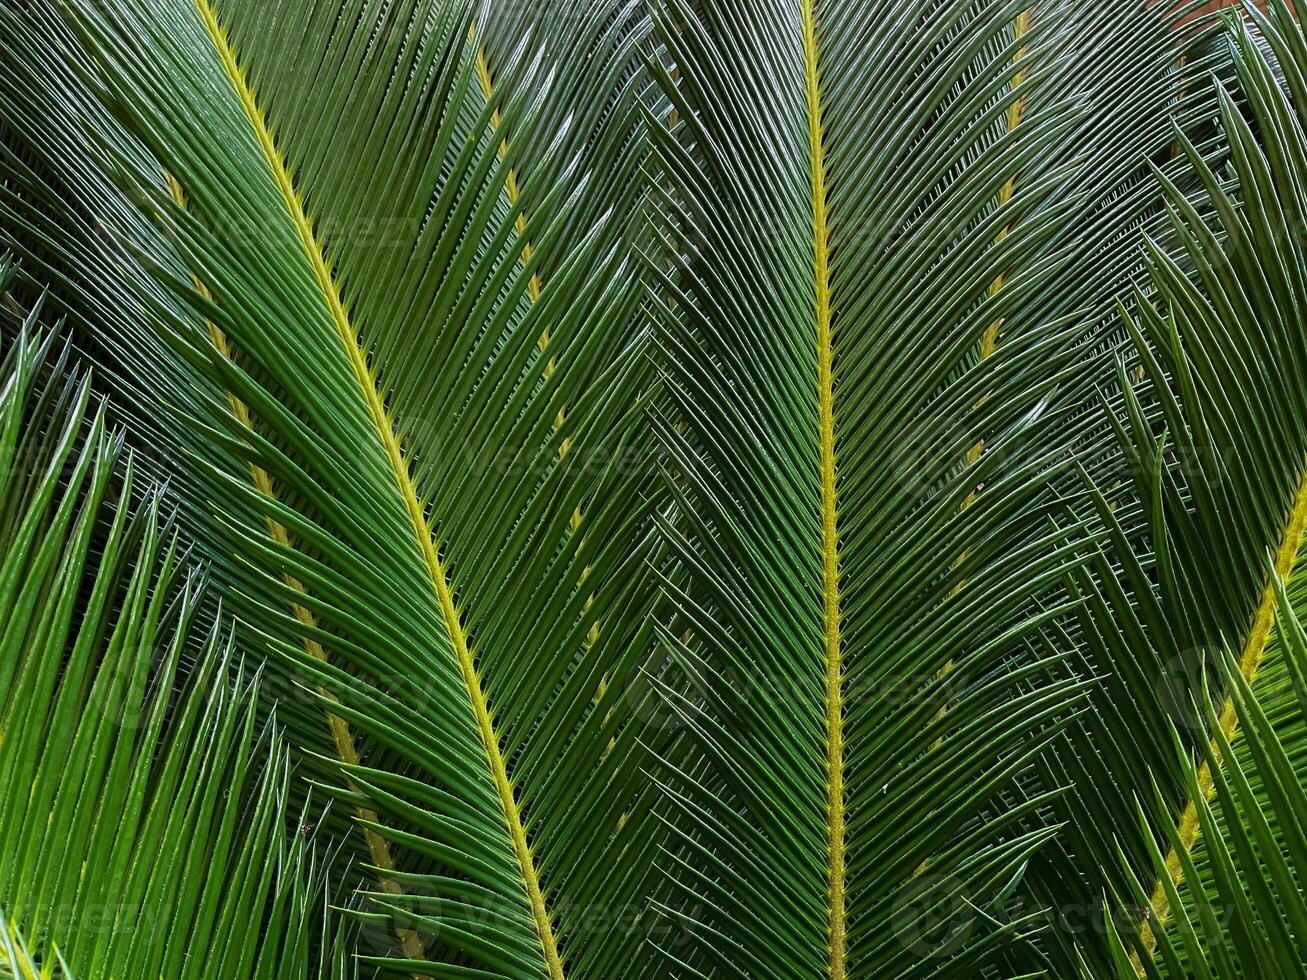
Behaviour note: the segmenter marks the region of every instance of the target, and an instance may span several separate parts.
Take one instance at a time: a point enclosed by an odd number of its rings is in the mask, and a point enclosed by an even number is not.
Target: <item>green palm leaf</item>
[[[1192,835],[1185,820],[1168,830],[1163,844],[1153,846],[1153,871],[1160,883],[1149,896],[1147,879],[1131,880],[1132,898],[1149,910],[1142,945],[1134,932],[1135,922],[1106,918],[1108,936],[1113,940],[1117,976],[1174,976],[1235,977],[1255,970],[1258,975],[1290,977],[1300,973],[1307,909],[1300,886],[1303,862],[1301,816],[1306,811],[1300,748],[1304,720],[1301,682],[1306,668],[1307,638],[1278,576],[1271,576],[1277,602],[1276,637],[1253,684],[1246,679],[1238,662],[1227,653],[1216,675],[1229,696],[1221,716],[1209,700],[1191,702],[1190,709],[1207,723],[1215,738],[1194,759],[1176,736],[1185,781],[1192,800]]]
[[[125,976],[762,977],[1295,975],[1307,930],[1301,899],[1302,630],[1296,562],[1306,521],[1302,248],[1307,42],[1283,0],[1244,21],[1197,15],[1207,3],[982,0],[53,0],[0,3],[0,238],[24,271],[0,270],[0,307],[61,316],[59,354],[25,311],[5,327],[0,496],[0,962],[14,975]]]
[[[51,341],[26,331],[4,356],[0,432],[0,499],[8,519],[0,563],[4,589],[0,707],[0,898],[6,929],[15,922],[40,951],[40,967],[8,934],[0,944],[8,970],[24,977],[55,965],[76,976],[309,976],[310,967],[330,976],[324,949],[315,949],[312,925],[325,912],[322,875],[286,808],[288,755],[275,731],[260,730],[253,702],[258,682],[238,670],[229,685],[230,639],[195,629],[201,581],[187,573],[172,530],[160,522],[158,494],[138,494],[130,461],[120,460],[121,438],[106,429],[103,410],[92,412],[88,383],[64,377],[68,357],[50,358]],[[173,684],[182,659],[196,658],[186,683]],[[0,290],[13,270],[0,267]]]
[[[1282,673],[1274,624],[1276,576],[1289,579],[1301,547],[1304,506],[1302,405],[1272,377],[1297,370],[1302,354],[1298,273],[1301,148],[1299,113],[1248,28],[1235,27],[1234,64],[1243,107],[1220,88],[1220,120],[1230,164],[1215,166],[1183,135],[1177,147],[1200,181],[1188,196],[1166,177],[1175,249],[1148,242],[1148,299],[1138,293],[1128,322],[1137,369],[1122,355],[1117,372],[1123,403],[1110,414],[1134,480],[1123,492],[1100,485],[1091,491],[1094,508],[1113,542],[1074,587],[1089,600],[1079,624],[1084,669],[1105,674],[1101,706],[1048,761],[1044,780],[1079,787],[1064,800],[1068,824],[1056,866],[1088,878],[1088,893],[1074,908],[1084,934],[1064,933],[1051,949],[1058,971],[1112,975],[1124,954],[1103,941],[1118,929],[1127,937],[1134,968],[1152,951],[1195,864],[1190,852],[1203,836],[1208,803],[1218,784],[1236,793],[1212,766],[1243,722],[1237,688]],[[1151,968],[1172,975],[1234,975],[1234,962],[1261,963],[1250,947],[1235,955],[1213,942],[1202,958],[1182,968],[1170,949]],[[1273,19],[1255,18],[1283,70],[1301,62],[1301,34],[1284,5],[1273,5]],[[1176,927],[1169,940],[1194,952],[1193,919]],[[1092,921],[1100,902],[1093,890],[1107,894],[1111,931]],[[1230,849],[1259,846],[1255,819]],[[1286,805],[1283,797],[1265,809],[1272,824]],[[1278,737],[1291,740],[1299,725],[1288,720]],[[1239,685],[1230,681],[1226,658],[1234,655]],[[1201,917],[1217,911],[1198,896]]]
[[[475,38],[498,23],[463,4],[196,4],[77,3],[7,15],[10,50],[33,52],[52,38],[68,53],[62,65],[19,69],[8,111],[38,167],[12,156],[14,240],[80,312],[102,314],[116,397],[140,428],[187,458],[166,470],[219,581],[233,589],[232,607],[276,656],[271,669],[305,691],[285,720],[363,828],[364,857],[380,880],[371,908],[400,924],[396,945],[370,929],[372,956],[397,956],[396,968],[447,977],[472,970],[511,976],[610,976],[638,945],[655,831],[630,702],[619,683],[644,656],[643,621],[653,595],[641,587],[648,540],[628,432],[643,379],[634,268],[623,248],[637,196],[627,74],[599,74],[639,44],[624,8],[606,5],[555,26],[496,70]],[[112,202],[111,244],[79,242],[76,218],[52,223],[32,206],[67,184],[78,207]],[[48,106],[92,145],[50,145],[39,124]],[[561,49],[592,51],[594,73],[553,67]],[[134,316],[116,315],[94,284],[110,277]],[[395,220],[378,238],[358,221],[377,214]]]
[[[677,838],[668,871],[683,889],[666,914],[693,923],[705,939],[672,969],[696,975],[821,976],[968,975],[997,945],[1025,934],[1040,910],[1005,915],[1027,861],[1052,832],[1041,820],[1061,786],[1047,785],[1012,803],[1014,781],[1075,709],[1085,678],[1063,668],[1058,625],[1080,601],[1061,586],[1085,561],[1079,517],[1068,521],[1052,487],[1058,458],[1084,436],[1082,354],[1098,337],[1112,282],[1139,261],[1125,231],[1158,212],[1156,184],[1141,181],[1139,151],[1166,148],[1182,75],[1172,67],[1183,43],[1168,12],[1135,7],[1097,41],[1093,12],[1005,4],[665,3],[654,10],[669,69],[654,65],[674,116],[652,121],[664,190],[656,201],[673,270],[661,273],[660,335],[667,394],[654,423],[665,449],[670,499],[667,532],[676,563],[665,575],[680,616],[663,640],[688,681],[664,692],[687,737],[663,761]],[[1102,172],[1089,169],[1105,124],[1117,126],[1127,146]],[[1140,82],[1136,114],[1119,115],[1122,76]]]

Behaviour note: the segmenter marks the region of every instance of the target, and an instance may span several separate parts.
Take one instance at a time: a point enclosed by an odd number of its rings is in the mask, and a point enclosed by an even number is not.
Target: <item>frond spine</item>
[[[834,415],[834,387],[825,152],[823,130],[815,0],[803,0],[803,32],[811,166],[819,423],[825,659],[827,814],[828,962],[830,980],[844,980],[846,952],[845,817],[843,730],[843,682],[840,619],[838,510]]]
[[[363,824],[363,835],[373,864],[384,872],[394,872],[395,865],[388,841],[369,826],[380,825],[380,816],[373,810],[362,806],[356,812]],[[328,710],[325,715],[338,757],[347,765],[357,766],[361,761],[349,722]],[[252,485],[264,496],[272,500],[278,499],[271,475],[261,466],[253,462],[249,466]],[[254,423],[248,406],[235,393],[227,392],[227,400],[233,415],[244,428],[253,431]],[[406,958],[423,960],[424,952],[420,938],[414,930],[400,930],[399,934]],[[215,323],[206,322],[207,329],[214,346],[225,359],[233,360],[233,351],[226,335]],[[292,545],[287,529],[276,518],[268,517],[265,523],[269,535],[278,545],[290,549]],[[317,627],[317,618],[311,611],[296,601],[291,608],[296,620],[310,628]],[[306,652],[318,662],[328,662],[327,653],[318,641],[306,637],[304,644]],[[171,195],[180,207],[186,208],[185,191],[172,175],[168,173],[167,180]],[[403,895],[405,890],[392,878],[384,874],[377,877],[380,887],[390,895]],[[306,593],[305,585],[287,572],[282,577],[287,587],[300,594]],[[198,278],[191,277],[197,292],[206,299],[212,299],[208,289]],[[336,696],[324,687],[318,687],[319,694],[329,701],[338,702]]]
[[[1277,603],[1274,582],[1269,575],[1239,662],[1240,672],[1251,687],[1261,666],[1274,626]],[[1305,468],[1274,562],[1274,576],[1287,584],[1292,573],[1307,530],[1307,468]],[[1200,831],[1197,800],[1190,800],[1180,815],[1177,825],[1177,834],[1187,853],[1192,852]],[[1238,717],[1232,695],[1226,697],[1219,716],[1219,726],[1227,741],[1232,743],[1238,732]],[[1159,924],[1164,926],[1170,912],[1170,904],[1163,881],[1158,881],[1150,898],[1150,905]],[[1215,788],[1215,778],[1205,760],[1197,771],[1197,782],[1204,801],[1211,801]],[[1171,881],[1178,887],[1183,877],[1183,868],[1177,852],[1173,847],[1167,855],[1166,868]],[[1144,948],[1150,953],[1156,948],[1157,936],[1146,921],[1141,931]],[[1133,950],[1131,956],[1140,976],[1146,975]],[[1224,763],[1216,741],[1212,740],[1214,754],[1219,763]]]

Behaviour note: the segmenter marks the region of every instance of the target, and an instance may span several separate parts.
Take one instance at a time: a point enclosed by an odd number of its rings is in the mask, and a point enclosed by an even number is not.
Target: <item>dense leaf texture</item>
[[[640,655],[642,541],[637,459],[627,457],[620,419],[633,411],[644,361],[637,348],[633,268],[621,247],[636,189],[619,109],[574,119],[555,94],[602,83],[583,76],[566,84],[545,56],[563,43],[552,37],[480,85],[473,12],[462,4],[280,5],[271,24],[265,4],[220,9],[179,1],[168,4],[76,4],[7,15],[11,48],[32,50],[53,37],[71,50],[65,70],[35,68],[13,94],[12,125],[30,136],[40,171],[12,159],[28,199],[11,198],[20,246],[104,319],[122,358],[120,393],[135,411],[199,458],[170,473],[197,526],[218,500],[230,553],[213,555],[249,607],[247,621],[320,707],[288,718],[298,730],[326,732],[322,708],[331,710],[333,740],[315,737],[329,781],[343,757],[350,788],[342,794],[368,827],[366,859],[381,867],[388,886],[381,902],[418,926],[395,950],[416,961],[428,937],[453,961],[509,976],[558,975],[560,951],[575,934],[573,975],[608,975],[639,946],[637,918],[655,844],[633,738],[610,744],[630,724],[622,684]],[[67,241],[64,227],[44,227],[28,201],[53,193],[56,180],[93,211],[104,193],[125,216],[112,248]],[[596,66],[635,43],[600,9],[572,25],[566,42],[597,49]],[[96,118],[91,157],[73,143],[49,147],[37,120],[52,103],[61,127]],[[116,319],[90,291],[102,272],[115,276],[143,316]],[[179,257],[200,286],[137,246],[141,238]],[[394,220],[381,236],[364,234],[356,214]],[[531,146],[540,166],[519,179],[514,163]],[[603,172],[592,181],[577,161],[581,144]],[[165,171],[184,193],[185,211],[165,192]],[[241,64],[224,28],[251,48]],[[189,393],[180,407],[165,396],[173,387]],[[281,56],[289,44],[304,54],[304,64]]]
[[[667,693],[696,747],[666,761],[683,844],[674,873],[688,893],[670,913],[697,922],[710,937],[683,968],[772,976],[863,975],[972,970],[971,958],[1025,923],[994,920],[1025,856],[1041,841],[1038,795],[980,819],[981,811],[1055,729],[1047,716],[1074,706],[1076,677],[1052,666],[1067,648],[1028,642],[1068,598],[1056,585],[1078,560],[1045,479],[1068,442],[1058,384],[1077,381],[1073,354],[1104,286],[1080,265],[1086,253],[1127,268],[1116,230],[1147,215],[1147,199],[1119,189],[1138,165],[1137,156],[1091,178],[1083,175],[1098,118],[1110,117],[1114,48],[1069,54],[1087,17],[1057,7],[1030,20],[1017,3],[821,4],[661,4],[655,15],[675,74],[659,71],[676,116],[658,140],[666,246],[675,257],[661,329],[668,397],[658,421],[677,515],[679,624],[664,640],[693,683]],[[1125,125],[1156,145],[1169,133],[1171,20],[1138,7],[1117,41],[1132,53],[1149,97]],[[1057,59],[1082,57],[1087,74],[1070,83]],[[831,563],[838,565],[838,618],[830,613]],[[845,785],[832,801],[835,766]],[[1090,120],[1077,118],[1088,92]]]
[[[23,269],[0,276],[5,309],[35,297],[68,320],[55,358],[27,315],[7,325],[0,468],[0,962],[79,977],[377,975],[475,978],[1297,975],[1304,955],[1302,580],[1292,574],[1307,513],[1303,228],[1307,226],[1307,43],[1283,2],[1247,22],[1193,17],[1200,4],[1005,0],[32,0],[0,3],[0,235]],[[334,881],[352,885],[345,918],[322,914]]]
[[[1137,464],[1145,547],[1126,545],[1116,520],[1122,578],[1139,584],[1131,602],[1106,579],[1093,589],[1100,632],[1109,623],[1127,636],[1131,653],[1116,653],[1118,700],[1155,721],[1115,736],[1130,739],[1154,782],[1092,808],[1084,833],[1107,864],[1121,843],[1107,832],[1109,806],[1149,828],[1143,860],[1129,854],[1126,877],[1112,886],[1108,934],[1126,936],[1114,959],[1132,972],[1143,958],[1149,976],[1297,976],[1303,957],[1296,822],[1301,811],[1300,629],[1283,589],[1296,596],[1304,511],[1304,412],[1297,377],[1304,362],[1302,258],[1304,144],[1300,74],[1307,58],[1301,31],[1283,4],[1272,4],[1270,19],[1255,16],[1232,37],[1241,107],[1222,91],[1221,126],[1231,152],[1229,169],[1214,172],[1187,141],[1180,141],[1203,186],[1190,200],[1169,186],[1179,247],[1172,255],[1150,246],[1149,277],[1157,297],[1132,325],[1148,385],[1128,391],[1119,436]],[[1147,928],[1137,937],[1138,918],[1124,913],[1130,906],[1148,909]]]
[[[58,961],[74,976],[290,977],[330,970],[313,945],[311,925],[324,911],[321,879],[285,805],[289,761],[279,738],[255,728],[254,683],[240,677],[230,686],[223,666],[233,656],[229,640],[218,634],[198,635],[193,625],[201,582],[183,573],[175,535],[160,524],[157,494],[134,502],[132,469],[119,458],[121,439],[106,430],[102,411],[89,414],[89,386],[60,378],[67,357],[48,363],[49,341],[28,333],[5,350],[0,408],[0,502],[7,529],[0,549],[4,666],[0,674],[0,853],[0,906],[7,921],[20,922],[47,968]],[[190,653],[199,658],[187,682],[173,689],[179,664]],[[22,956],[7,942],[6,963],[18,971]],[[10,276],[0,268],[0,289]]]

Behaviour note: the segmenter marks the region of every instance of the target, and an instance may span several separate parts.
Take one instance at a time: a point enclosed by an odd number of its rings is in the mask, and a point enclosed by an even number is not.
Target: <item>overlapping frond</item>
[[[229,638],[194,627],[201,581],[187,571],[174,534],[160,518],[157,493],[135,494],[131,463],[120,458],[121,438],[106,428],[103,410],[93,410],[87,381],[67,377],[68,357],[49,357],[53,339],[41,339],[33,313],[16,343],[6,345],[0,379],[0,509],[5,517],[0,566],[0,897],[5,933],[0,945],[0,968],[19,976],[333,976],[326,961],[335,926],[325,921],[327,896],[302,826],[315,819],[287,811],[288,756],[276,732],[262,727],[253,703],[258,678],[224,669],[233,656]],[[179,682],[177,665],[188,656],[196,661],[188,679]],[[0,293],[8,283],[10,269],[0,267]],[[10,927],[27,937],[27,946],[9,936]]]
[[[1178,826],[1171,827],[1152,851],[1152,873],[1160,883],[1148,892],[1149,878],[1131,879],[1128,900],[1149,911],[1141,943],[1135,932],[1138,921],[1107,913],[1104,932],[1111,938],[1117,976],[1181,977],[1298,976],[1307,953],[1307,909],[1300,884],[1304,871],[1302,814],[1307,813],[1302,747],[1307,718],[1303,682],[1307,675],[1307,639],[1279,576],[1271,574],[1277,606],[1274,644],[1263,670],[1250,683],[1230,650],[1214,657],[1213,679],[1225,693],[1224,705],[1215,706],[1206,690],[1187,707],[1215,736],[1193,756],[1177,734],[1175,741],[1187,790],[1194,803]]]
[[[29,0],[0,4],[0,242],[22,257],[22,283],[0,269],[0,305],[41,293],[72,329],[62,355],[9,323],[0,451],[0,972],[87,976],[420,975],[453,978],[1080,976],[1292,976],[1304,950],[1302,772],[1307,761],[1300,564],[1307,510],[1303,228],[1307,227],[1307,42],[1284,0],[1224,21],[1193,2],[1029,0]],[[343,919],[325,911],[327,873],[356,889]],[[331,810],[297,835],[287,816],[326,796]]]
[[[1229,149],[1229,165],[1214,166],[1184,132],[1177,135],[1177,152],[1198,179],[1186,192],[1164,175],[1174,246],[1147,245],[1147,274],[1125,319],[1134,340],[1119,358],[1117,388],[1124,400],[1108,410],[1126,466],[1125,486],[1090,477],[1092,503],[1111,541],[1072,588],[1088,600],[1077,625],[1083,669],[1104,675],[1103,706],[1071,731],[1065,749],[1050,754],[1045,779],[1081,787],[1066,798],[1070,821],[1060,837],[1064,850],[1055,866],[1081,891],[1050,948],[1057,969],[1110,973],[1116,966],[1098,910],[1105,893],[1110,917],[1128,941],[1136,961],[1152,947],[1155,929],[1140,922],[1165,923],[1177,882],[1182,881],[1217,774],[1210,767],[1212,744],[1237,732],[1237,709],[1227,693],[1225,657],[1233,655],[1242,678],[1254,679],[1275,647],[1273,577],[1292,575],[1307,509],[1303,492],[1304,406],[1292,381],[1305,355],[1301,325],[1301,111],[1261,49],[1267,45],[1290,75],[1302,52],[1300,31],[1283,4],[1274,4],[1271,21],[1254,14],[1255,28],[1232,21],[1239,102],[1219,86],[1221,140]],[[1218,948],[1201,968],[1225,976]],[[1194,764],[1178,764],[1176,746],[1200,756]],[[1166,880],[1154,877],[1160,860]]]

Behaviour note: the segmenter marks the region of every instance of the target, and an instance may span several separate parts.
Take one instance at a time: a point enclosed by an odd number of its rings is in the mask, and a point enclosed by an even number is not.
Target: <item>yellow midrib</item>
[[[1268,578],[1246,642],[1240,657],[1240,672],[1251,687],[1260,668],[1274,626],[1277,603],[1274,583]],[[1275,575],[1287,585],[1307,530],[1307,465],[1305,467],[1274,562]],[[1186,853],[1192,852],[1200,830],[1196,800],[1190,800],[1178,820],[1177,834]],[[1232,742],[1237,735],[1238,717],[1232,695],[1224,701],[1219,718],[1219,726],[1227,741]],[[1170,912],[1170,903],[1163,880],[1157,883],[1149,902],[1159,924],[1164,927]],[[1204,801],[1210,801],[1215,789],[1214,775],[1205,760],[1197,772],[1197,782]],[[1178,852],[1172,847],[1166,858],[1167,875],[1177,889],[1184,877]],[[1144,947],[1150,954],[1154,949],[1158,938],[1146,921],[1141,931]],[[1132,950],[1131,958],[1140,976],[1146,975],[1136,955]],[[1214,754],[1219,764],[1224,761],[1213,739]]]
[[[997,348],[997,337],[1004,321],[999,317],[986,326],[978,345],[978,360],[983,361],[992,356]],[[1007,132],[1011,133],[1020,125],[1024,116],[1024,97],[1018,96],[1008,108],[1005,123]],[[1013,65],[1018,67],[1010,84],[1011,91],[1015,93],[1026,77],[1026,70],[1018,66],[1030,50],[1023,46],[1014,54]],[[997,206],[1001,209],[1009,202],[1014,194],[1019,174],[1012,174],[1000,189],[997,198]],[[1019,40],[1028,32],[1033,8],[1029,8],[1018,15],[1014,23],[1014,36]],[[985,451],[985,441],[982,437],[969,449],[965,457],[965,464],[969,469],[979,461]],[[987,297],[992,298],[1006,286],[1006,271],[1001,271],[987,288]],[[966,510],[975,503],[980,487],[970,490],[960,505],[960,510]],[[1000,245],[1011,232],[1011,223],[1001,227],[994,240],[995,245]],[[947,678],[955,668],[955,661],[950,658],[939,671],[939,678]],[[914,870],[913,877],[920,877],[929,868],[931,859],[927,857]],[[937,723],[948,715],[948,707],[946,703],[938,709],[933,719]],[[965,561],[970,552],[964,551],[954,561],[951,567],[955,569]],[[950,596],[957,595],[965,586],[965,581],[960,581],[951,589]],[[932,740],[931,749],[936,751],[943,743],[943,735]],[[973,405],[973,412],[983,406],[986,400],[984,396]]]
[[[210,1],[196,0],[197,6],[262,149],[307,254],[366,403],[408,513],[466,688],[519,867],[546,966],[551,980],[564,980],[563,968],[527,836],[481,682],[439,553],[407,464],[357,336],[344,309],[339,292],[285,165]]]
[[[475,69],[484,99],[489,103],[494,97],[493,79],[484,47],[478,46],[476,50]],[[505,178],[505,196],[510,206],[516,206],[520,196],[520,180],[517,170],[509,166]],[[528,299],[534,304],[542,297],[543,287],[540,276],[534,270],[530,275],[527,286]],[[519,253],[519,262],[525,270],[534,254],[534,245],[525,239]],[[524,237],[528,226],[526,211],[520,211],[515,221],[515,228],[520,238]],[[547,350],[552,335],[546,325],[536,343],[541,353]],[[552,376],[558,365],[552,355],[547,361],[543,372],[546,379]],[[566,406],[559,409],[554,421],[555,430],[561,428],[566,419]],[[498,132],[501,122],[500,113],[495,108],[491,114],[491,129]],[[508,143],[502,139],[496,151],[501,162],[507,159]],[[579,508],[570,521],[572,532],[578,530],[583,519]],[[570,447],[570,438],[566,438],[559,449],[559,457],[565,456]],[[469,29],[469,43],[476,43],[476,25]]]
[[[483,96],[488,103],[493,97],[493,81],[484,48],[479,46],[476,51],[475,68]],[[516,205],[520,195],[519,177],[515,168],[509,167],[505,179],[505,194],[510,205]],[[528,284],[528,295],[532,302],[538,301],[542,292],[542,284],[538,275],[532,272]],[[525,241],[520,252],[521,263],[525,266],[531,259],[534,250],[531,242]],[[524,211],[517,215],[515,226],[520,237],[525,234],[528,221]],[[501,141],[496,153],[501,161],[506,160],[508,151],[507,141]],[[497,131],[502,120],[496,108],[491,114],[491,129]],[[549,334],[547,329],[539,339],[538,346],[542,351],[548,346]],[[475,42],[475,25],[469,33],[469,42]],[[546,371],[546,377],[553,370],[552,361]]]
[[[998,335],[1003,323],[999,317],[986,326],[978,345],[978,360],[984,361],[996,352]],[[1007,133],[1017,129],[1024,117],[1024,97],[1018,96],[1008,108],[1005,121]],[[1001,209],[1009,202],[1014,194],[1019,174],[1012,174],[1000,189],[997,198],[997,206]],[[1019,40],[1029,31],[1032,7],[1019,14],[1014,23],[1014,36]],[[984,454],[985,442],[982,437],[968,450],[965,459],[966,467],[974,466]],[[1002,291],[1007,281],[1007,272],[1001,270],[987,289],[987,297],[992,298]],[[1012,78],[1010,88],[1015,94],[1026,77],[1025,68],[1019,68]],[[960,510],[966,510],[974,503],[979,491],[978,486],[969,492],[960,505]],[[994,245],[1000,245],[1011,232],[1011,223],[1001,227],[994,240]],[[1018,67],[1030,50],[1023,46],[1014,54],[1013,65]],[[940,677],[948,677],[956,665],[951,658],[940,671]],[[924,873],[929,864],[928,858],[914,872],[914,877]],[[936,722],[947,715],[947,705],[940,708],[935,717]],[[952,564],[955,568],[965,560],[968,554],[965,550]],[[966,582],[958,581],[950,594],[955,595],[962,590]],[[986,400],[983,396],[972,408],[977,410],[984,405]],[[938,748],[942,743],[942,736],[932,743],[932,749]]]
[[[477,46],[475,68],[484,99],[489,103],[494,96],[493,79],[484,47]],[[520,183],[517,170],[510,166],[505,177],[505,196],[510,206],[516,206],[520,195]],[[538,302],[544,289],[540,276],[533,271],[529,277],[527,291],[529,300],[533,303]],[[527,268],[534,253],[534,245],[526,239],[519,253],[519,261],[523,268]],[[574,534],[579,531],[584,521],[584,513],[579,503],[569,521],[570,531]],[[519,237],[525,237],[528,221],[526,213],[522,210],[516,218],[515,227]],[[537,346],[541,352],[547,351],[550,341],[550,329],[546,326],[538,339]],[[586,639],[587,645],[592,647],[597,642],[600,625],[597,621],[589,631]],[[556,431],[566,422],[566,405],[559,408],[553,424]],[[557,366],[555,358],[550,355],[543,372],[546,379],[551,377]],[[559,459],[565,457],[571,446],[571,437],[565,437],[558,451]],[[501,162],[507,160],[508,144],[504,139],[496,151]],[[491,115],[491,129],[498,131],[501,121],[501,115],[496,108]],[[602,698],[607,682],[604,678],[595,697],[596,703]],[[475,43],[476,29],[474,24],[469,32],[469,43]],[[588,577],[591,569],[588,565],[581,574],[581,585]],[[588,612],[594,600],[592,596],[587,599],[585,607]]]
[[[820,458],[825,665],[827,810],[828,969],[831,980],[844,980],[846,973],[846,876],[842,688],[836,462],[835,453],[833,364],[829,266],[829,239],[818,47],[816,33],[815,0],[803,0],[804,53],[809,128],[812,196]]]

